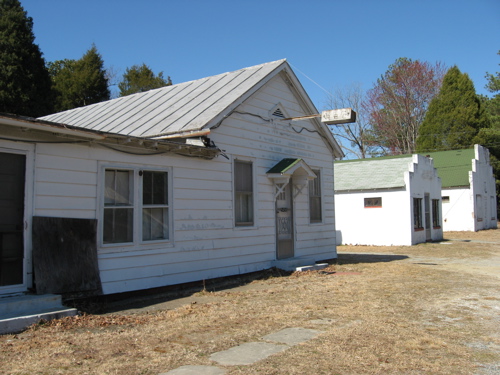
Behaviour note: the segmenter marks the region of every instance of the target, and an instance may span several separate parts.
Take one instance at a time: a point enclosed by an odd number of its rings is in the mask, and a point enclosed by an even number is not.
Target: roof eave
[[[43,131],[50,131],[57,134],[76,136],[96,140],[103,140],[107,136],[100,132],[84,130],[67,125],[48,121],[40,120],[34,118],[0,113],[0,123],[6,125],[24,128],[27,129]]]
[[[82,131],[80,127],[76,129],[68,125],[55,123],[48,121],[27,117],[5,114],[0,114],[0,125],[12,126],[12,127],[23,130],[27,129],[36,131],[40,134],[50,134],[58,136],[70,137],[73,139],[83,139],[84,141],[95,142],[119,152],[134,149],[146,150],[146,153],[131,152],[140,155],[151,155],[162,152],[172,152],[180,155],[198,157],[212,159],[220,154],[220,150],[214,147],[206,147],[176,142],[168,140],[161,140],[142,138],[118,134],[92,131]],[[12,140],[22,141],[26,138],[17,138]]]

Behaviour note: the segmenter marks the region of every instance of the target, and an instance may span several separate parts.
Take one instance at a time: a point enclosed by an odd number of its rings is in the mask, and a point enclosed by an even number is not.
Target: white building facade
[[[379,246],[412,245],[423,242],[441,240],[443,237],[441,211],[441,183],[431,159],[419,155],[389,158],[378,158],[335,162],[335,199],[337,238],[338,244],[353,245],[372,245]]]
[[[1,255],[0,295],[23,292],[33,289],[38,293],[73,293],[87,295],[119,293],[245,273],[271,268],[276,259],[306,257],[317,260],[336,259],[333,160],[343,156],[329,129],[317,119],[289,122],[282,118],[307,115],[317,111],[286,61],[274,62],[75,109],[35,120],[0,115],[0,156],[12,166],[11,191],[5,188],[2,193],[19,214],[17,219],[0,223],[0,231],[4,245]],[[18,197],[11,192],[17,189],[25,193]]]
[[[497,228],[497,209],[495,180],[492,168],[488,149],[480,145],[475,145],[473,149],[454,150],[431,153],[430,155],[434,160],[435,165],[442,180],[443,224],[444,231],[474,231]]]

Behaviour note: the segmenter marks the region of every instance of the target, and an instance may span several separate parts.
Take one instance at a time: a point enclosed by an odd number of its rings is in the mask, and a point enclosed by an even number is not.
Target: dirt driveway
[[[339,262],[323,270],[298,273],[263,272],[248,278],[234,278],[239,284],[206,282],[204,286],[180,298],[168,293],[106,304],[107,312],[66,319],[36,326],[22,334],[0,336],[0,374],[159,374],[186,365],[213,366],[211,354],[260,339],[274,332],[293,327],[321,331],[318,337],[250,365],[222,366],[227,375],[240,374],[460,374],[492,375],[500,372],[500,229],[474,233],[445,233],[446,241],[407,247],[339,247]]]

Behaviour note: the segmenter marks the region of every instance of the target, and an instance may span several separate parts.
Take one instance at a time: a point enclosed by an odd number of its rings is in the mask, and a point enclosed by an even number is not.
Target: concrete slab
[[[46,320],[60,319],[64,317],[73,316],[78,314],[77,310],[71,308],[57,311],[53,311],[30,315],[19,316],[17,317],[5,319],[0,320],[0,334],[7,334],[20,332],[24,330],[31,325],[37,323],[43,319]]]
[[[289,328],[267,335],[262,338],[263,340],[275,342],[285,344],[291,346],[310,340],[318,335],[324,331],[296,327],[294,328]]]
[[[285,271],[295,271],[297,267],[314,265],[316,263],[314,259],[315,258],[301,257],[298,257],[294,258],[290,258],[278,260],[276,260],[272,262],[272,266]]]
[[[65,307],[62,303],[61,295],[39,295],[25,294],[27,295],[9,296],[0,298],[0,334],[16,333],[25,329],[30,325],[38,322],[43,319],[48,320],[57,319],[68,316],[74,316],[78,314],[77,309]]]
[[[61,301],[61,296],[51,294],[41,295],[25,294],[27,295],[9,296],[0,298],[0,318],[3,319],[11,318],[24,315],[31,315],[38,312],[48,311],[52,310],[53,311],[65,309]]]
[[[211,355],[210,359],[222,365],[248,365],[264,359],[271,355],[285,350],[290,347],[286,345],[280,345],[262,342],[253,342],[249,343],[246,343],[229,349],[225,351],[218,352]]]
[[[193,365],[189,366],[182,366],[176,369],[166,372],[158,374],[160,375],[222,375],[226,373],[226,370],[217,367],[211,366],[198,366]]]
[[[316,263],[318,264],[296,267],[295,271],[296,270],[298,272],[309,271],[316,270],[320,270],[325,268],[329,266],[328,263]]]

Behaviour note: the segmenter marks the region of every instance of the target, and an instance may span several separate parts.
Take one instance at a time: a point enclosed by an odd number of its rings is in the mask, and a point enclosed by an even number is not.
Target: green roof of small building
[[[469,149],[433,152],[425,154],[433,159],[434,164],[442,183],[442,188],[453,187],[470,186],[469,177],[469,173],[472,169],[472,161],[475,157],[475,150],[473,148]]]
[[[382,189],[401,188],[405,186],[404,173],[409,170],[409,164],[413,159],[412,155],[400,155],[396,156],[352,160],[334,161],[335,185],[335,191],[371,190],[378,189]]]
[[[287,158],[283,159],[265,173],[284,173],[289,169],[301,161],[303,159],[297,158],[299,159],[293,158]]]

